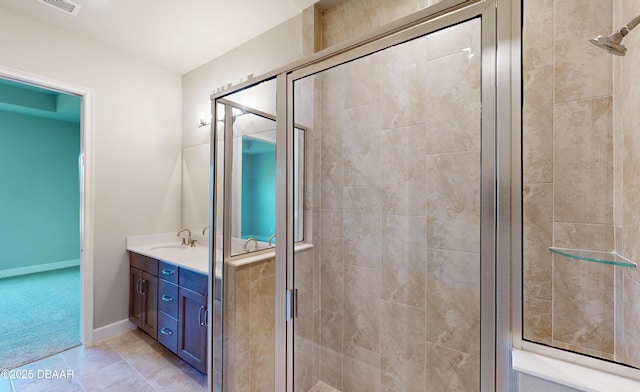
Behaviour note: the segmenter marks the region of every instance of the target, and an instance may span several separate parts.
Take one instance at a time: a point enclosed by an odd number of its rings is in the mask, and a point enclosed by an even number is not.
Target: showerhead
[[[640,16],[638,16],[618,31],[607,36],[599,35],[591,39],[590,42],[596,46],[607,51],[608,53],[620,56],[624,56],[626,54],[627,48],[621,44],[622,39],[634,28],[640,23]]]
[[[620,56],[624,56],[626,54],[627,48],[623,45],[621,43],[623,36],[620,31],[619,31],[607,36],[599,35],[591,39],[590,38],[590,42],[596,46],[607,51],[608,53]]]

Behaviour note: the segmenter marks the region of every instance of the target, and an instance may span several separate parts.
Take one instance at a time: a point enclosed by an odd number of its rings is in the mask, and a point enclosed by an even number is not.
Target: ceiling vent
[[[38,0],[39,2],[50,6],[61,11],[74,16],[79,12],[80,6],[69,1],[65,0]]]

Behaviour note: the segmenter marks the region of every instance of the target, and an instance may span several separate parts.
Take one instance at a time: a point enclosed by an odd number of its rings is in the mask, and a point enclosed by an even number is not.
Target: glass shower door
[[[275,79],[270,79],[217,98],[214,104],[217,123],[215,179],[215,246],[216,296],[214,322],[214,390],[227,392],[244,391],[275,391],[275,265],[276,179],[276,88]]]
[[[304,176],[294,176],[293,186],[304,177],[304,241],[295,244],[290,266],[297,298],[297,316],[293,321],[293,383],[295,391],[480,391],[481,118],[481,19],[477,18],[295,80],[293,84],[293,122],[307,128],[304,140]]]

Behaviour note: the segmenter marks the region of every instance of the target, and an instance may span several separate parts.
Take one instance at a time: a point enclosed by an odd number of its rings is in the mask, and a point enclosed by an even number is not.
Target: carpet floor
[[[80,278],[79,267],[73,267],[58,270],[0,279],[0,369],[11,369],[38,359],[46,357],[73,347],[80,345]]]

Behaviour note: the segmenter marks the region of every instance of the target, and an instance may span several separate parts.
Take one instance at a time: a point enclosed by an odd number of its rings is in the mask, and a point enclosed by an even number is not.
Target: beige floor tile
[[[18,392],[83,392],[84,390],[77,380],[71,379],[58,379],[54,380],[38,379],[31,383],[23,385],[21,388],[14,390]]]
[[[107,344],[139,373],[158,391],[200,390],[206,386],[206,375],[201,374],[157,342],[136,330],[107,341]]]
[[[81,384],[87,392],[100,391],[139,392],[154,392],[153,387],[137,372],[128,364],[124,361],[119,361],[104,368],[91,372],[84,376],[80,377]]]
[[[13,389],[10,381],[8,378],[0,377],[0,392],[13,392]]]
[[[69,366],[69,367],[73,369],[76,377],[81,377],[93,371],[101,369],[122,360],[122,359],[106,342],[95,346],[89,347],[80,346],[70,350],[68,350],[60,354]]]
[[[204,391],[206,387],[207,377],[196,370],[176,356],[164,356],[163,360],[153,362],[158,366],[152,367],[146,367],[145,373],[141,373],[156,390],[169,392],[176,391]]]
[[[66,371],[72,370],[60,354],[56,355],[25,365],[14,370],[15,377],[10,380],[16,392],[30,391],[82,391],[82,388],[78,382],[78,379]],[[63,372],[73,377],[67,378],[53,377],[53,372],[59,373]]]
[[[86,348],[81,346],[21,367],[19,370],[34,371],[34,377],[9,380],[0,378],[0,392],[36,392],[40,391],[53,392],[63,391],[68,392],[116,391],[151,392],[206,391],[207,376],[199,372],[144,333],[135,329],[94,346]],[[72,371],[73,377],[69,379],[42,378],[45,370],[54,371]],[[42,373],[41,378],[37,377],[39,369]]]

